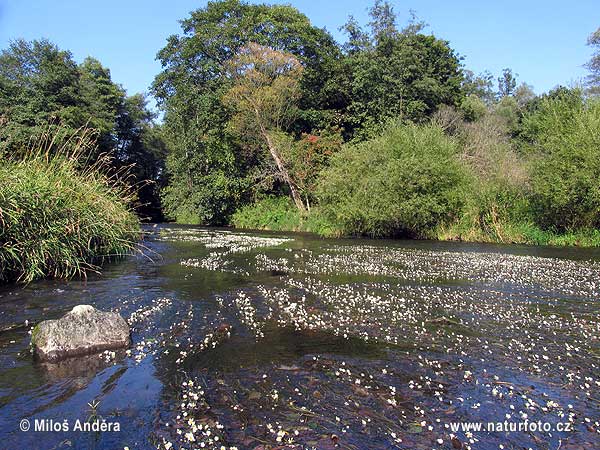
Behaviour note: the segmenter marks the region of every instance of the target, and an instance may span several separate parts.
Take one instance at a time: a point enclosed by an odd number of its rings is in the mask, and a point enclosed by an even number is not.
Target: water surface
[[[600,252],[594,250],[411,241],[327,240],[304,234],[234,231],[169,225],[150,228],[143,253],[106,267],[103,275],[83,281],[46,281],[0,290],[0,448],[225,448],[253,449],[284,448],[521,449],[600,449],[600,319]],[[35,363],[29,351],[30,327],[41,320],[60,317],[78,303],[120,312],[132,327],[133,344],[129,351],[109,352],[52,365]],[[120,425],[120,432],[20,432],[20,420],[87,421],[91,414]],[[573,432],[500,432],[452,430],[460,422],[515,422],[569,423]],[[93,411],[90,402],[100,402]]]

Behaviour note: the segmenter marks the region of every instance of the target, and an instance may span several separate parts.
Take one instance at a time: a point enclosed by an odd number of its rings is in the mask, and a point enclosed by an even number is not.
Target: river
[[[268,448],[427,449],[600,449],[600,250],[366,239],[323,239],[307,234],[235,231],[171,225],[148,227],[141,253],[105,267],[102,276],[92,275],[86,280],[36,282],[25,287],[7,286],[0,293],[0,447],[15,449],[230,448],[263,450]],[[120,312],[133,329],[131,349],[49,364],[35,362],[29,350],[30,328],[39,321],[60,317],[78,303]],[[91,419],[113,424],[111,431],[82,431],[74,427]],[[32,428],[22,432],[24,418]]]

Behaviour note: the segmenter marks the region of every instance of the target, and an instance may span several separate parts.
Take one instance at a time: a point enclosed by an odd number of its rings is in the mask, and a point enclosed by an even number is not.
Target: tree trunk
[[[291,179],[287,170],[285,167],[277,149],[267,131],[261,126],[261,132],[266,140],[267,146],[275,162],[285,181],[288,185],[290,189],[292,197],[297,208],[301,211],[306,211],[304,204],[294,184]]]

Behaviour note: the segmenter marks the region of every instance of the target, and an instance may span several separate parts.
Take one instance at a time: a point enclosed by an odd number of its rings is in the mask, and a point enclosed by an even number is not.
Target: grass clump
[[[98,271],[97,265],[107,258],[118,257],[131,252],[140,236],[139,221],[129,206],[134,194],[120,180],[119,174],[110,176],[103,173],[103,161],[82,167],[82,158],[94,142],[89,132],[82,131],[56,148],[55,142],[42,142],[20,159],[3,158],[0,168],[0,282],[29,282],[42,278],[68,278],[74,276],[83,276],[89,271]]]

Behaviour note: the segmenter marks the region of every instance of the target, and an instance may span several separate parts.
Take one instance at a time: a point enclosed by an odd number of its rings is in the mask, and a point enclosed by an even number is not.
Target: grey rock
[[[128,324],[118,313],[99,311],[89,305],[78,305],[60,319],[43,321],[33,329],[31,342],[34,353],[38,359],[42,361],[55,362],[73,356],[87,355],[105,350],[122,348],[130,345],[130,332]]]

